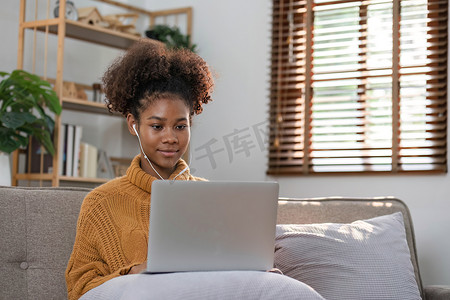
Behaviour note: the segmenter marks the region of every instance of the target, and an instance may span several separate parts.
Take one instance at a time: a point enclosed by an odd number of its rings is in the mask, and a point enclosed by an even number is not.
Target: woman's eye
[[[151,126],[151,127],[156,130],[161,130],[162,128],[162,126],[160,125],[155,125],[157,124]]]
[[[179,125],[175,127],[179,130],[182,130],[186,128],[188,126],[186,125]]]

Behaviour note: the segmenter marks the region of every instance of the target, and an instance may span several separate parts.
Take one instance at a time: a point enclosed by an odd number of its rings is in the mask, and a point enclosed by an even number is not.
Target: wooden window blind
[[[447,38],[448,0],[277,0],[273,0],[272,28],[269,155],[268,174],[302,174],[344,172],[405,172],[410,171],[447,172]]]

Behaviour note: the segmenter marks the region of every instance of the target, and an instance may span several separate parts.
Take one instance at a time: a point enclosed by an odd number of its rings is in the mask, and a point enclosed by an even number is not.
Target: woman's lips
[[[171,157],[175,156],[178,151],[179,150],[158,150],[163,156],[167,157]]]

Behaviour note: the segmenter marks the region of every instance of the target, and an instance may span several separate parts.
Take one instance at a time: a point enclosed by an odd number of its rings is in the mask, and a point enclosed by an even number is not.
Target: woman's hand
[[[146,270],[147,265],[147,261],[146,261],[141,264],[134,266],[131,268],[128,274],[138,274]]]

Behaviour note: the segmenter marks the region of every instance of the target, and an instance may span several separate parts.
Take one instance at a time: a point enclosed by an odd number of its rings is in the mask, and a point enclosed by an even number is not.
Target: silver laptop
[[[205,182],[191,181],[164,181],[156,180],[152,185],[147,266],[147,272],[154,273],[189,271],[257,270],[267,270],[273,267],[275,233],[276,227],[278,193],[279,189],[278,183],[272,182],[244,182],[210,181]]]

